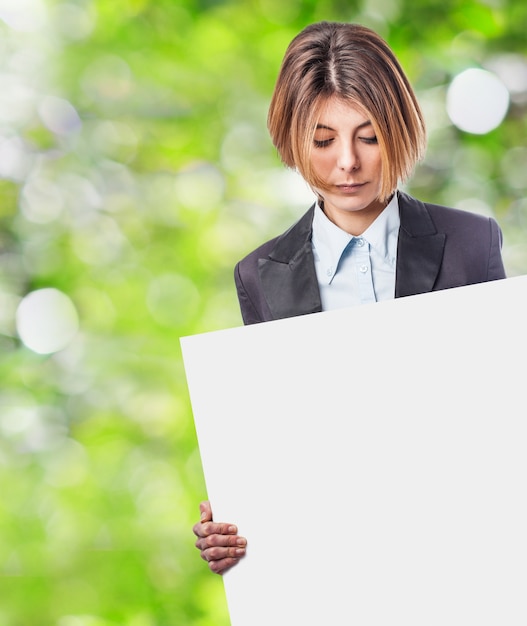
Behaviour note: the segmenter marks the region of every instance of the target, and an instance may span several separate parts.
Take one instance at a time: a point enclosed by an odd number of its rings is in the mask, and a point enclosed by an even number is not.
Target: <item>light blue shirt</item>
[[[397,244],[400,222],[397,192],[383,211],[361,236],[353,236],[342,230],[327,218],[319,205],[315,208],[312,241],[316,272],[323,310],[343,308],[394,298]]]

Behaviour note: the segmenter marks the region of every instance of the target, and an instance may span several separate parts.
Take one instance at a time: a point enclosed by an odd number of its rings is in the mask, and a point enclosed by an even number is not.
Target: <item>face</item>
[[[324,199],[324,211],[329,219],[348,232],[352,232],[361,224],[365,228],[381,213],[387,202],[379,200],[381,180],[381,153],[371,122],[365,113],[358,108],[337,98],[331,98],[324,107],[318,121],[310,161],[315,174],[327,184],[327,189],[314,189]]]

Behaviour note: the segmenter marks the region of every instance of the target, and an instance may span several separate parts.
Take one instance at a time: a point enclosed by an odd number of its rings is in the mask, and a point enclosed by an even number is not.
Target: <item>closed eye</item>
[[[332,139],[320,140],[314,139],[313,142],[314,142],[314,146],[318,148],[323,148],[329,146],[330,144],[333,140]]]
[[[370,144],[377,144],[378,142],[377,137],[375,136],[373,137],[360,137],[360,139],[363,143]]]

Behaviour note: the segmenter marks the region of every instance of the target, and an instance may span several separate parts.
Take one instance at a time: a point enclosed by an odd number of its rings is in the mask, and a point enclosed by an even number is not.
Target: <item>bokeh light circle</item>
[[[77,333],[79,326],[79,321],[77,311],[70,298],[59,290],[52,288],[43,288],[30,293],[21,300],[16,312],[16,323],[18,336],[29,349],[39,354],[50,354],[60,351],[68,345]]]
[[[453,124],[463,131],[475,134],[485,134],[497,128],[506,116],[510,101],[510,95],[508,90],[501,80],[493,73],[482,69],[471,68],[462,72],[455,77],[448,88],[446,106],[448,115]]]

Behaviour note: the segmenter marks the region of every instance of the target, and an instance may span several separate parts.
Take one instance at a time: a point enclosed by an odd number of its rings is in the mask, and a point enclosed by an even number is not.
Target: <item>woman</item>
[[[408,177],[425,152],[426,138],[424,121],[415,95],[393,52],[375,32],[356,24],[320,22],[307,27],[294,38],[286,51],[270,106],[268,126],[273,142],[286,166],[296,168],[317,195],[317,201],[304,216],[285,233],[259,247],[236,265],[235,280],[244,324],[249,324],[506,278],[501,253],[502,233],[494,219],[422,202],[396,189]],[[245,555],[246,541],[232,524],[213,523],[210,503],[201,502],[201,520],[194,527],[196,545],[212,571],[223,573]]]

